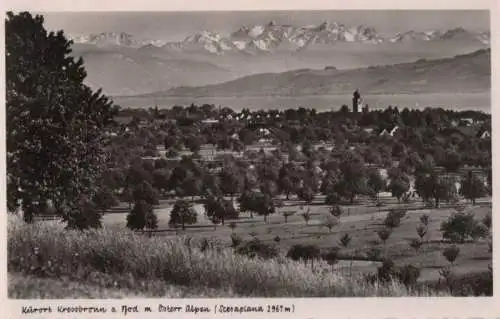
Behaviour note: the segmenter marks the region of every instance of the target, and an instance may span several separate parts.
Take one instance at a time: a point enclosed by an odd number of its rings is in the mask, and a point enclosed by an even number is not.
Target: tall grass
[[[29,225],[10,215],[8,225],[8,271],[39,277],[57,278],[64,276],[81,283],[97,284],[103,287],[130,289],[139,293],[145,291],[160,296],[166,292],[162,287],[174,284],[189,287],[195,291],[203,291],[202,295],[217,297],[247,296],[252,297],[314,297],[369,296],[427,296],[436,294],[429,291],[412,291],[395,282],[387,284],[369,284],[360,278],[344,277],[333,272],[317,271],[301,263],[282,258],[270,260],[252,259],[236,254],[229,248],[200,250],[198,242],[188,241],[181,237],[176,239],[148,238],[126,230],[112,230],[106,229],[83,231],[75,231],[65,230],[63,225],[56,222],[46,222]],[[320,263],[317,267],[328,268]],[[156,286],[151,291],[151,285]]]

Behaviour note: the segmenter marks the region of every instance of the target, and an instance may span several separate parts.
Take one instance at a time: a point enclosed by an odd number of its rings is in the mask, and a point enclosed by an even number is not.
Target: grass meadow
[[[220,247],[201,251],[197,240],[189,240],[184,236],[171,238],[141,236],[127,230],[113,230],[105,228],[99,230],[79,231],[67,231],[60,223],[54,222],[37,223],[30,225],[23,223],[18,217],[9,216],[8,227],[8,250],[9,294],[10,298],[30,298],[34,297],[57,298],[63,295],[68,298],[131,297],[139,296],[150,297],[312,297],[424,296],[445,295],[425,289],[411,290],[396,282],[385,284],[369,284],[360,277],[348,277],[331,270],[330,266],[319,261],[312,267],[283,258],[268,260],[252,259],[236,254],[229,248]],[[64,294],[58,287],[65,290]]]

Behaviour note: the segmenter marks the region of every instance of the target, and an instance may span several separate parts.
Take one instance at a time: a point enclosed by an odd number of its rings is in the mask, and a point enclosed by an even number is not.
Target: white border
[[[20,307],[28,305],[88,305],[119,306],[123,304],[136,305],[150,305],[154,308],[158,303],[183,305],[187,304],[213,306],[220,303],[260,305],[274,303],[294,304],[296,312],[292,315],[288,314],[270,314],[276,318],[294,317],[301,318],[428,318],[500,318],[500,284],[498,272],[498,248],[493,253],[495,298],[360,298],[274,299],[186,299],[171,300],[151,299],[57,301],[53,300],[7,300],[6,263],[0,263],[0,278],[5,279],[1,294],[0,317],[9,318],[21,318]],[[497,143],[496,128],[500,122],[495,105],[500,99],[497,89],[499,66],[497,51],[498,41],[498,28],[495,22],[499,17],[498,12],[499,2],[492,0],[439,0],[413,0],[409,1],[371,0],[344,1],[312,0],[303,1],[297,0],[252,1],[210,0],[201,1],[187,0],[144,0],[140,1],[126,0],[107,1],[101,0],[74,1],[54,0],[9,0],[3,2],[4,12],[8,10],[18,11],[25,10],[40,12],[57,11],[240,11],[263,10],[285,10],[370,9],[374,10],[391,9],[449,10],[470,9],[490,9],[492,52],[492,107],[491,112],[493,119],[493,158],[500,156]],[[0,223],[6,226],[6,178],[1,178],[0,183]],[[129,314],[126,318],[154,317],[161,318],[192,318],[192,314],[141,314],[137,315]],[[5,155],[5,122],[4,107],[0,113],[0,153]],[[4,36],[4,23],[1,24],[0,67],[5,75]],[[109,314],[107,315],[68,315],[67,318],[88,318],[101,317],[118,318],[123,316]],[[0,234],[4,239],[0,244],[2,257],[6,257],[6,227],[0,227]],[[499,170],[493,164],[493,181],[495,190],[500,189]],[[0,76],[1,105],[5,106],[5,76]],[[55,313],[46,316],[36,315],[27,315],[33,318],[64,318],[64,315]],[[263,318],[265,314],[232,314],[242,318]],[[500,228],[500,219],[493,213],[493,229]],[[0,162],[0,175],[5,176],[5,160]],[[208,315],[198,314],[198,318],[207,318],[218,317],[212,314]],[[494,247],[500,247],[498,237],[494,235]],[[494,196],[493,207],[497,207]],[[221,316],[226,317],[232,315],[226,314]]]

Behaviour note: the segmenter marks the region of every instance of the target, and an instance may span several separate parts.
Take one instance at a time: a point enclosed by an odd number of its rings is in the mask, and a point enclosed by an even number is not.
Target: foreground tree
[[[23,207],[26,222],[32,221],[36,202],[52,201],[70,228],[77,228],[81,229],[95,226],[94,218],[99,219],[99,215],[87,218],[79,215],[86,214],[99,214],[95,209],[85,209],[80,205],[82,198],[92,198],[96,190],[95,183],[103,171],[106,159],[103,147],[105,140],[105,129],[112,121],[117,109],[100,91],[94,92],[83,83],[86,76],[82,59],[74,60],[70,55],[72,42],[67,40],[62,31],[48,33],[43,26],[44,20],[42,16],[33,16],[27,12],[16,14],[8,11],[5,23],[6,39],[6,106],[7,144],[8,195],[9,208]]]

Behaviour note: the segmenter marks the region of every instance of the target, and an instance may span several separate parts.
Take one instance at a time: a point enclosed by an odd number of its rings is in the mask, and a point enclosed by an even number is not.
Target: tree
[[[469,213],[459,212],[451,215],[447,220],[442,222],[440,229],[442,233],[443,238],[449,240],[453,242],[464,243],[466,239],[470,237],[472,238],[477,237],[486,236],[485,232],[477,228],[482,226],[479,222],[474,219],[474,213]]]
[[[195,224],[197,221],[197,214],[196,212],[189,203],[183,200],[177,200],[172,210],[170,215],[169,226],[174,227],[181,224],[183,230],[185,230],[185,224]]]
[[[6,127],[7,143],[8,199],[10,208],[16,208],[21,204],[27,221],[31,221],[36,201],[40,202],[51,199],[69,228],[84,229],[98,224],[93,220],[80,215],[93,211],[81,206],[80,197],[92,198],[97,190],[95,186],[97,180],[105,168],[106,160],[104,145],[106,141],[106,130],[112,123],[117,107],[99,90],[94,92],[83,83],[86,75],[82,59],[74,60],[70,55],[72,42],[67,40],[63,32],[47,32],[44,27],[44,17],[39,15],[33,16],[27,12],[16,14],[8,11],[5,23],[6,67]]]
[[[309,204],[314,200],[314,192],[311,187],[306,186],[299,189],[298,194],[297,194],[299,198]]]
[[[158,205],[158,195],[156,190],[147,182],[142,182],[135,187],[132,194],[133,198],[136,203],[140,201],[144,201],[150,205]]]
[[[377,233],[379,237],[383,242],[385,244],[387,240],[390,236],[392,234],[392,230],[388,228],[387,228],[377,231]]]
[[[335,217],[330,215],[326,215],[324,218],[323,222],[323,226],[329,229],[329,231],[330,233],[333,228],[334,227],[339,224],[339,222],[338,218]]]
[[[285,224],[286,224],[288,220],[288,216],[289,217],[295,214],[295,211],[283,211],[282,213],[285,219]]]
[[[436,208],[439,207],[440,200],[448,200],[453,199],[456,193],[456,189],[453,178],[445,176],[440,176],[434,172],[430,174],[418,174],[415,181],[415,188],[418,194],[423,200],[427,201],[434,198],[434,203]]]
[[[163,168],[159,169],[156,169],[153,173],[153,187],[160,191],[161,192],[165,191],[169,189],[169,178],[170,176],[169,171]]]
[[[92,201],[97,206],[95,207],[103,212],[108,209],[114,206],[118,205],[118,201],[116,199],[112,190],[108,187],[103,187],[102,189],[95,194]]]
[[[452,245],[452,246],[445,248],[442,254],[447,260],[451,264],[453,265],[455,261],[459,254],[460,250],[456,245]]]
[[[386,181],[383,178],[378,170],[379,169],[372,169],[368,171],[368,179],[367,183],[368,187],[376,194],[377,201],[379,199],[378,195],[381,191],[385,189],[386,185]]]
[[[127,216],[127,228],[134,230],[141,230],[145,228],[153,229],[157,228],[158,221],[153,209],[152,205],[148,203],[144,200],[140,200],[135,203],[134,207],[131,212]]]
[[[222,198],[217,198],[211,197],[206,200],[204,205],[207,216],[211,218],[214,221],[220,221],[223,226],[226,219],[231,219],[238,218],[238,211],[234,207],[232,201],[226,200]]]
[[[472,205],[475,205],[476,199],[482,197],[486,195],[487,191],[485,184],[471,171],[468,171],[462,179],[460,189],[460,195],[464,196],[464,197],[472,202]]]
[[[461,167],[462,163],[462,158],[460,154],[455,151],[447,151],[446,152],[443,159],[440,163],[447,171],[451,172],[455,172]]]
[[[342,210],[340,206],[338,205],[333,205],[330,209],[329,211],[331,215],[336,217],[339,218],[341,216],[342,212]]]
[[[409,190],[410,186],[408,182],[403,178],[399,177],[395,179],[391,179],[390,184],[389,182],[388,188],[391,192],[392,196],[396,197],[400,202],[402,196]]]

